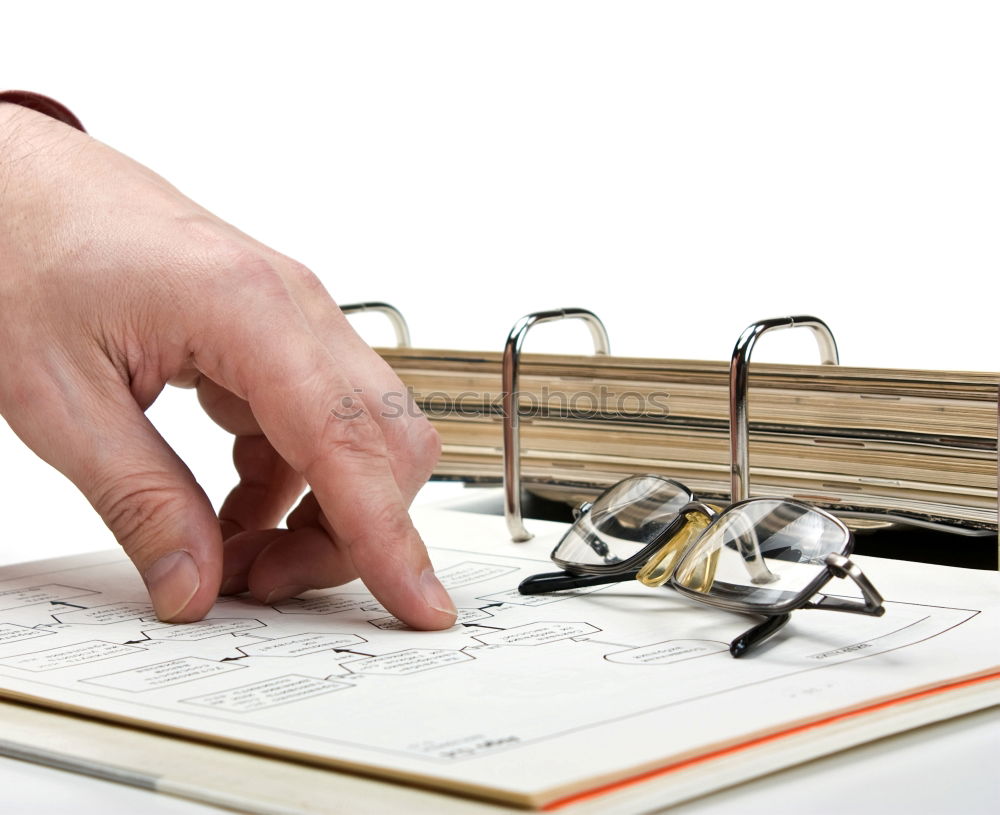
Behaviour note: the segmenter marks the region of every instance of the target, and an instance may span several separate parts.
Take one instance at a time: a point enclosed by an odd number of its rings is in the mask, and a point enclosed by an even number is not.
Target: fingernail
[[[420,584],[422,593],[427,605],[436,610],[446,614],[457,615],[457,610],[450,596],[435,574],[432,568],[428,568],[420,575]]]
[[[309,587],[301,586],[287,585],[274,588],[267,596],[264,601],[264,605],[269,605],[275,602],[281,602],[309,590]]]
[[[183,611],[200,587],[200,574],[193,558],[186,551],[178,550],[162,557],[149,568],[143,576],[158,618],[164,621],[171,620]]]

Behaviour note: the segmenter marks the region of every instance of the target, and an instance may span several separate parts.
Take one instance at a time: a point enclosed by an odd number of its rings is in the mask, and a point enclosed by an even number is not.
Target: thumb
[[[63,383],[54,399],[45,399],[44,422],[29,421],[26,428],[14,427],[30,447],[73,481],[99,513],[142,575],[158,618],[165,621],[188,622],[201,619],[215,602],[221,577],[222,545],[220,526],[207,497],[187,467],[153,427],[124,385],[116,382],[99,394],[93,386],[78,390]],[[44,424],[44,433],[31,432],[38,424]]]

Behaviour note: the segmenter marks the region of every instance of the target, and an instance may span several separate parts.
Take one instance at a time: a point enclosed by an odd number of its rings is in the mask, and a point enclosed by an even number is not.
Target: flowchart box
[[[474,657],[461,651],[442,649],[410,649],[344,663],[341,666],[352,673],[363,674],[375,674],[397,676],[412,674],[473,660]]]
[[[0,611],[4,611],[34,605],[78,598],[95,594],[96,592],[86,589],[58,584],[48,584],[34,587],[0,590]]]
[[[367,642],[357,635],[330,633],[307,633],[258,642],[248,645],[239,646],[237,650],[248,656],[261,657],[298,657],[325,651],[349,648]]]
[[[286,675],[228,690],[182,700],[184,703],[237,713],[246,713],[296,702],[328,693],[353,687],[348,683],[324,680],[298,675]]]
[[[245,666],[193,657],[186,657],[87,679],[81,681],[95,685],[134,693],[138,693],[188,682],[240,669]]]
[[[88,641],[0,659],[0,665],[36,672],[41,672],[76,666],[141,652],[146,649],[133,646],[101,641]]]

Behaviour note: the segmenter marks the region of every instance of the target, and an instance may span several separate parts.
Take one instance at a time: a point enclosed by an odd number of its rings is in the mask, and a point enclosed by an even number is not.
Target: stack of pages
[[[969,531],[997,529],[997,374],[765,364],[751,364],[749,401],[751,494],[798,498],[848,516],[940,523]],[[652,472],[681,481],[702,498],[728,500],[730,489],[728,363],[635,358],[524,355],[519,378],[522,478],[529,489],[544,496],[576,501],[630,474]],[[409,349],[379,349],[442,435],[444,447],[436,477],[497,482],[502,474],[501,354],[495,353]],[[405,409],[401,395],[387,395],[385,415]]]

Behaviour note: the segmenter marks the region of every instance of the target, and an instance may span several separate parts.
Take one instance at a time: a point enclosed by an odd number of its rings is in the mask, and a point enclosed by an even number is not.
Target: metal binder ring
[[[503,479],[505,495],[505,519],[513,541],[520,542],[529,540],[533,535],[524,528],[522,514],[518,385],[521,350],[527,334],[535,325],[566,319],[580,319],[586,323],[593,339],[595,354],[606,355],[610,353],[610,346],[607,332],[601,320],[591,311],[580,308],[568,308],[556,310],[536,312],[521,318],[510,331],[505,346],[502,365],[503,457]]]
[[[758,339],[768,331],[802,327],[811,329],[817,342],[822,365],[839,365],[839,355],[834,337],[828,326],[820,319],[810,316],[789,316],[758,321],[746,328],[738,340],[733,352],[730,368],[729,390],[731,473],[731,502],[737,502],[749,498],[748,427],[748,367],[752,351]]]
[[[376,312],[384,314],[391,321],[396,337],[397,347],[411,347],[410,335],[407,323],[403,315],[396,307],[384,302],[373,301],[344,305],[340,306],[340,310],[346,315],[362,312]]]

